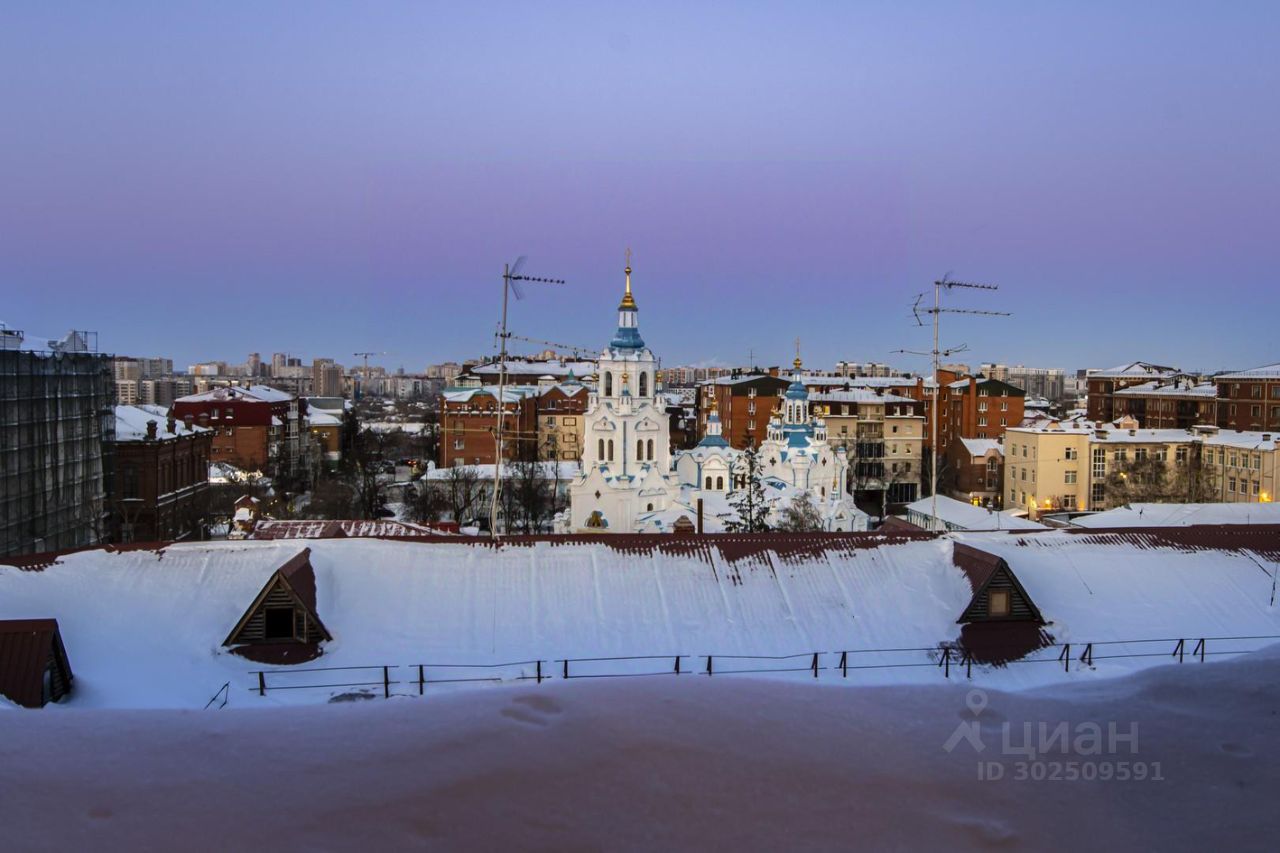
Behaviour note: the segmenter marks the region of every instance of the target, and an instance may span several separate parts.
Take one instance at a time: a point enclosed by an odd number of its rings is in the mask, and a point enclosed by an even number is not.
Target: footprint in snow
[[[511,705],[499,712],[504,716],[525,723],[538,726],[546,726],[552,717],[561,713],[562,709],[558,702],[549,696],[541,695],[523,695],[514,698]]]

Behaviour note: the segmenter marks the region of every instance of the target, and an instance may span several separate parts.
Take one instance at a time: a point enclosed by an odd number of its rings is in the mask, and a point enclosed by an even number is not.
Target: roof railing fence
[[[810,673],[815,680],[821,671],[839,672],[841,679],[848,679],[850,671],[934,667],[948,680],[953,668],[971,680],[975,663],[980,671],[1026,664],[1062,665],[1064,672],[1094,667],[1094,661],[1168,657],[1181,664],[1189,658],[1203,663],[1206,657],[1245,654],[1256,650],[1267,641],[1280,641],[1280,635],[1247,635],[1227,637],[1202,637],[1113,640],[1082,643],[1050,642],[1021,657],[997,662],[976,658],[973,652],[954,642],[925,647],[815,651],[787,655],[681,654],[537,659],[491,663],[429,663],[333,667],[282,668],[249,672],[256,679],[248,689],[265,697],[269,691],[315,689],[380,688],[385,699],[395,695],[424,695],[429,684],[489,683],[604,678],[626,678],[659,676]],[[344,682],[324,675],[297,683],[296,675],[339,672],[361,673]],[[223,685],[221,707],[227,703],[229,685]],[[378,690],[364,689],[363,695],[374,696]],[[405,684],[411,692],[391,690]],[[872,656],[899,656],[889,660]],[[216,704],[217,694],[207,707]],[[1240,643],[1254,644],[1242,649]]]

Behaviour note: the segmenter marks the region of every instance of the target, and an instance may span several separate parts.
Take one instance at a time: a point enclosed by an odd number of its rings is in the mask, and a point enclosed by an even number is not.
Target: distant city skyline
[[[1280,57],[1272,48],[1280,7],[1270,3],[1150,4],[654,4],[605,12],[590,3],[346,6],[293,3],[219,8],[128,2],[43,5],[0,9],[0,72],[7,106],[0,147],[0,322],[46,336],[93,328],[104,351],[173,358],[176,365],[279,351],[355,364],[354,351],[388,351],[375,362],[408,370],[492,352],[502,264],[527,253],[529,272],[568,279],[512,305],[511,329],[519,335],[599,348],[609,340],[629,246],[642,333],[664,364],[789,364],[799,335],[806,364],[829,370],[840,360],[880,361],[923,372],[928,360],[892,352],[929,347],[929,333],[911,320],[910,303],[942,274],[1001,285],[999,294],[957,295],[954,305],[1012,311],[1013,318],[949,318],[942,344],[970,344],[962,361],[1095,368],[1138,359],[1210,371],[1276,362],[1280,354],[1275,328],[1280,130]]]

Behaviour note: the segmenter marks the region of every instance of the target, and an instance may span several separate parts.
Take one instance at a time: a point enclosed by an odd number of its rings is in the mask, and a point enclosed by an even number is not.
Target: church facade
[[[642,514],[665,511],[678,496],[680,489],[671,473],[670,424],[657,390],[657,360],[642,340],[638,325],[638,308],[631,290],[631,265],[628,257],[624,295],[618,309],[618,327],[611,341],[599,357],[596,389],[590,394],[584,421],[582,475],[569,487],[570,501],[567,523],[560,526],[570,532],[637,532]]]

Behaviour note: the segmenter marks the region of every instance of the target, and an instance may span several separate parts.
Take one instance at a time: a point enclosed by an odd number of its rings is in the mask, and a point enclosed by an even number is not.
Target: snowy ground
[[[53,709],[47,712],[0,711],[0,819],[6,850],[281,849],[366,850],[386,848],[594,850],[758,849],[1069,850],[1265,850],[1280,830],[1280,650],[1223,662],[1153,669],[1124,679],[976,696],[960,685],[846,688],[767,681],[694,678],[555,683],[410,699],[278,710],[184,712]],[[1022,724],[1081,731],[1092,724],[1137,733],[1136,744],[1101,754],[1001,755],[1004,726],[1022,746]],[[981,756],[965,741],[948,753],[943,744],[965,723],[976,723]],[[979,760],[1000,764],[1006,777],[979,781]],[[1042,779],[1016,780],[1020,765],[1042,767]],[[1077,775],[1107,775],[1109,781],[1067,781],[1072,761]]]

